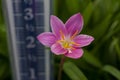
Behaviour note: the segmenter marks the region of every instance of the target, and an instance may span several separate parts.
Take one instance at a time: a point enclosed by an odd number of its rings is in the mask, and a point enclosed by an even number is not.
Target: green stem
[[[61,59],[61,61],[59,67],[58,80],[61,80],[62,76],[62,72],[63,66],[65,60],[65,56],[63,55]]]

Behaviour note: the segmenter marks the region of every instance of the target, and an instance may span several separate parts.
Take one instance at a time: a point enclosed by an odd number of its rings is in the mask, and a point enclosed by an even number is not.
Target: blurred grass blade
[[[83,13],[84,21],[84,25],[86,26],[87,25],[89,21],[93,11],[93,6],[94,6],[91,1],[86,8]]]
[[[107,65],[103,67],[103,70],[109,73],[119,80],[120,80],[120,71],[114,67],[109,65]]]
[[[119,57],[120,57],[120,47],[118,41],[115,45],[115,48],[117,52]]]
[[[84,74],[82,72],[76,65],[71,62],[67,62],[65,63],[64,64],[63,69],[66,74],[68,75],[71,80],[88,80]]]
[[[120,50],[119,39],[118,38],[114,38],[115,43],[115,47],[117,54],[119,60],[120,62]]]
[[[7,75],[8,76],[10,74],[9,63],[4,60],[6,59],[2,59],[2,61],[0,58],[0,80],[5,80],[4,77],[5,79]]]
[[[8,56],[8,50],[7,45],[6,32],[5,27],[6,26],[2,25],[0,27],[0,54],[5,55],[3,56]]]
[[[92,32],[97,34],[94,34],[94,36],[95,38],[99,39],[101,36],[103,36],[103,35],[106,31],[108,29],[109,25],[112,15],[110,14],[105,19],[103,19],[103,21],[100,24],[95,26],[95,27]],[[96,32],[97,32],[97,33]]]
[[[74,13],[78,13],[80,9],[80,7],[79,0],[64,0],[66,1],[66,5],[68,9],[69,12],[73,14]]]
[[[90,53],[88,51],[84,50],[84,54],[83,59],[90,64],[96,67],[101,68],[102,66],[101,62],[95,57]]]
[[[114,33],[115,35],[116,30],[118,26],[119,22],[118,20],[117,20],[113,22],[108,32],[108,34],[106,34],[104,38],[103,37],[102,42],[104,42],[110,38]]]
[[[114,52],[114,48],[115,49],[117,53],[116,54],[118,55],[116,56],[120,58],[120,52],[119,39],[115,37],[114,37],[109,49],[111,51],[109,52]]]

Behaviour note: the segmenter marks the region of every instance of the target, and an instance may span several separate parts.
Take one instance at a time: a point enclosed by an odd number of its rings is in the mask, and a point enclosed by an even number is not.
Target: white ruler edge
[[[50,18],[49,20],[50,16],[50,0],[43,0],[44,2],[44,15],[45,13],[44,18],[44,23],[45,21],[44,25],[45,23],[44,30],[48,32],[49,30],[50,32],[49,28],[50,29],[49,25],[50,26],[49,22]],[[50,55],[51,55],[49,50],[47,49],[45,49],[45,71],[46,75],[45,73],[46,77],[46,80],[50,80]]]
[[[17,56],[18,53],[16,43],[17,40],[16,39],[15,25],[14,21],[15,23],[14,19],[13,10],[12,0],[3,0],[3,6],[5,7],[2,7],[6,9],[3,9],[3,10],[5,14],[5,18],[7,19],[4,19],[8,22],[6,23],[7,25],[8,37],[9,41],[8,39],[9,48],[10,52],[11,52],[10,57],[12,65],[10,66],[12,66],[13,76],[14,80],[21,80],[19,74],[20,76],[19,71],[20,73],[19,68],[20,70],[19,66],[18,55]]]

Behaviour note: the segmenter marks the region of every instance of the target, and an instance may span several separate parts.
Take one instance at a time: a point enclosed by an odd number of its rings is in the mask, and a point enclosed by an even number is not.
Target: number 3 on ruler
[[[31,36],[29,36],[25,39],[29,41],[28,45],[27,43],[27,48],[34,48],[35,46],[35,38]]]
[[[24,10],[26,14],[25,13],[24,19],[26,20],[30,20],[34,18],[32,17],[34,17],[32,12],[33,12],[31,8],[27,8]]]

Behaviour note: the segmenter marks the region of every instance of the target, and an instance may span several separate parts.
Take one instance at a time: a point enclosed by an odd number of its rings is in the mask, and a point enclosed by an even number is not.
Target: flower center
[[[64,48],[70,48],[71,47],[69,42],[67,41],[63,41],[62,45],[63,45]]]
[[[60,40],[60,42],[63,48],[66,49],[71,49],[73,44],[73,42],[71,41],[64,40]]]
[[[60,31],[61,39],[59,40],[58,41],[64,49],[67,49],[70,54],[72,49],[73,50],[76,49],[72,46],[75,45],[80,45],[71,40],[75,37],[76,33],[75,31],[75,34],[73,36],[69,37],[65,37],[65,36],[61,30]]]
[[[61,45],[63,48],[68,50],[68,53],[72,53],[72,51],[70,51],[76,49],[72,46],[76,44],[72,41],[68,40],[64,39],[66,40],[60,40],[58,41]]]

